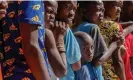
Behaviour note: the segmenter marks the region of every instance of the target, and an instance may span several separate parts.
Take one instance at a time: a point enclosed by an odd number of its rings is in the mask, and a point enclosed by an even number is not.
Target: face
[[[104,7],[103,2],[99,2],[99,4],[93,5],[89,5],[87,10],[86,11],[85,13],[84,11],[85,16],[89,22],[90,21],[92,23],[98,24],[102,19],[103,21],[104,15]]]
[[[93,58],[94,54],[94,48],[93,41],[91,39],[89,42],[85,42],[83,45],[82,50],[82,58],[85,60],[83,61],[90,62],[91,62]]]
[[[45,22],[46,28],[50,28],[54,26],[55,14],[56,16],[58,6],[56,2],[54,1],[47,1],[45,7]]]
[[[106,16],[111,18],[113,20],[117,20],[115,19],[120,18],[121,8],[123,4],[123,2],[119,0],[117,1],[110,1],[110,3],[108,2],[107,6],[108,6],[105,11],[106,11],[107,15],[106,13]]]
[[[75,14],[75,12],[77,8],[77,2],[75,1],[64,1],[63,3],[59,3],[60,7],[57,14],[58,19],[62,21],[67,23],[68,24],[72,24]]]

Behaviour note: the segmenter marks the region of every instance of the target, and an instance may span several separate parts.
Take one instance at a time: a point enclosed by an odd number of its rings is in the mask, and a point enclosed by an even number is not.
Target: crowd
[[[104,1],[100,0],[94,1],[75,1],[71,0],[65,1],[22,1],[20,0],[16,1],[12,1],[0,1],[0,80],[133,80],[133,1],[113,0],[115,1]]]

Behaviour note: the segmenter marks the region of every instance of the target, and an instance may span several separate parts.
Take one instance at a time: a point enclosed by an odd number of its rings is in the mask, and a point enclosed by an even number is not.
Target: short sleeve
[[[19,2],[18,0],[18,16],[19,22],[23,22],[27,23],[32,24],[42,25],[43,27],[44,19],[44,3],[41,1],[23,1]]]
[[[75,75],[77,79],[75,80],[92,80],[90,78],[90,74],[87,66],[85,65],[84,65],[79,69],[81,70],[75,71],[75,74],[77,75]]]
[[[68,28],[64,39],[66,52],[66,57],[69,64],[72,64],[77,62],[81,59],[81,55],[79,46],[70,28]]]
[[[105,42],[103,38],[97,25],[93,26],[91,30],[90,35],[92,38],[94,42],[94,54],[95,52],[94,58],[99,56],[103,54],[103,51],[104,53],[107,49],[106,43]]]

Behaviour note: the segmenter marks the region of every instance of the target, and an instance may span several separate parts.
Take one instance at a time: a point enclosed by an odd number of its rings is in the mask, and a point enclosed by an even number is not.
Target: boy
[[[92,61],[94,53],[94,48],[93,41],[91,37],[92,36],[90,36],[86,33],[78,31],[79,32],[75,32],[74,34],[76,38],[76,40],[77,40],[80,47],[82,57],[81,58],[81,62],[82,66],[80,70],[76,71],[75,70],[75,75],[76,79],[74,80],[91,80],[88,68],[87,67],[85,64],[87,64],[87,63]]]
[[[79,46],[72,32],[68,26],[64,39],[64,40],[66,52],[67,68],[67,73],[65,77],[59,79],[62,80],[75,80],[74,73],[73,71],[75,71],[79,69],[80,69],[81,65],[80,60],[81,56]],[[70,25],[70,23],[71,25],[74,18],[75,13],[77,6],[77,1],[59,1],[58,4],[58,8],[57,13],[56,20],[65,22],[65,23]]]
[[[76,80],[91,80],[90,76],[91,76],[89,73],[89,71],[86,65],[84,64],[88,64],[87,63],[92,61],[94,53],[94,47],[92,38],[86,33],[78,31],[79,32],[75,32],[74,34],[79,44],[82,56],[81,60],[82,66],[80,70],[76,71],[75,72]],[[112,42],[110,47],[114,47],[115,43],[114,41],[113,44]],[[117,50],[119,51],[114,54],[120,54],[120,50]],[[104,52],[107,54],[110,52],[108,51]],[[119,43],[119,41],[116,42]]]

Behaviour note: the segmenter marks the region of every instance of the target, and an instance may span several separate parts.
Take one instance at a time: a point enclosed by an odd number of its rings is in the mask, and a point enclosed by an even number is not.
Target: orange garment
[[[0,66],[0,80],[4,80],[2,79],[2,75],[1,64]]]

